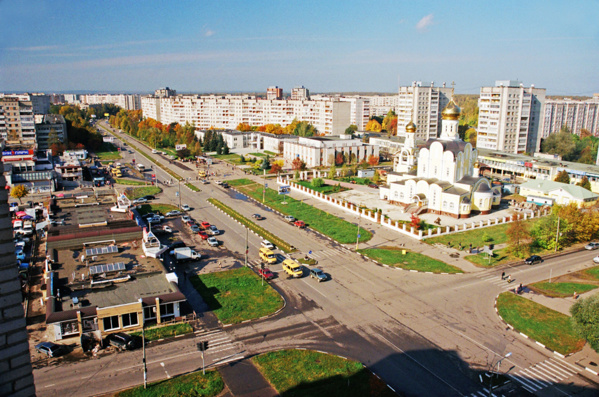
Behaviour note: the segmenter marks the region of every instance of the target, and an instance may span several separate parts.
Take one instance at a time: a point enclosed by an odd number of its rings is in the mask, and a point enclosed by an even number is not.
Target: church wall
[[[428,166],[429,162],[430,152],[427,148],[424,148],[420,150],[418,158],[417,176],[421,178],[428,178]]]

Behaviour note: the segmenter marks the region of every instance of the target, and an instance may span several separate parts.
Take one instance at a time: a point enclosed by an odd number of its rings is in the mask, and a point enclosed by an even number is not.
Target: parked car
[[[202,221],[200,224],[202,228],[207,229],[211,227],[210,223],[206,221]]]
[[[139,198],[134,200],[133,199],[132,204],[139,204],[147,202],[148,200],[144,198]]]
[[[593,260],[595,263],[599,263],[599,256],[595,256],[597,257],[593,258]]]
[[[176,216],[181,215],[181,211],[177,210],[172,210],[174,211],[170,211],[166,213],[166,216]]]
[[[186,247],[186,245],[183,241],[179,240],[178,240],[169,245],[169,250],[175,250],[173,249],[179,248]]]
[[[151,195],[147,195],[140,198],[145,198],[147,200],[154,200],[155,198],[155,196]]]
[[[191,231],[194,233],[199,233],[200,231],[200,229],[198,225],[194,224],[191,227]]]
[[[586,250],[594,250],[599,248],[599,242],[589,242],[585,247]]]
[[[294,223],[294,225],[300,228],[305,228],[306,226],[305,222],[300,220],[296,220]]]
[[[256,219],[257,220],[262,220],[265,218],[262,215],[258,214],[252,214],[252,218]]]
[[[164,227],[163,225],[163,231],[170,233],[174,232],[173,231],[171,227],[165,225]]]
[[[296,218],[290,215],[287,215],[283,218],[287,221],[289,222],[293,222],[297,219]]]
[[[259,275],[265,279],[268,280],[270,280],[274,278],[274,274],[271,272],[269,268],[266,268],[262,269],[262,268],[258,270]]]
[[[218,240],[214,237],[209,237],[207,240],[207,241],[209,245],[214,247],[219,245],[219,244]]]
[[[215,183],[218,185],[222,185],[223,182],[221,181],[216,181]]]
[[[64,353],[65,349],[63,345],[56,344],[52,342],[42,342],[36,345],[35,344],[35,349],[39,352],[48,356],[49,357],[56,357]]]
[[[187,215],[183,215],[181,218],[181,220],[185,223],[189,222],[191,219],[191,217]]]
[[[379,186],[373,183],[371,183],[367,185],[369,186],[367,187],[378,189],[379,187]]]
[[[160,217],[158,216],[155,216],[151,217],[147,219],[148,223],[160,223],[161,221]]]
[[[184,204],[182,206],[182,210],[185,211],[189,211],[192,209],[188,206],[190,205]]]
[[[313,268],[311,269],[310,270],[310,277],[312,278],[316,278],[318,281],[319,282],[328,280],[326,275],[321,269],[317,268]]]
[[[207,233],[205,231],[201,230],[198,233],[200,237],[204,240],[207,240],[209,237]]]
[[[224,182],[220,185],[224,188],[229,188],[229,187],[228,183]]]
[[[215,236],[215,235],[219,235],[220,233],[219,229],[214,225],[210,225],[210,226],[207,232],[212,235]]]
[[[536,255],[532,255],[532,256],[528,258],[525,260],[525,264],[529,265],[533,265],[537,263],[541,263],[544,261],[540,256]]]
[[[111,334],[107,337],[108,344],[116,347],[120,350],[131,350],[135,348],[135,342],[133,338],[129,335],[125,333],[120,332]]]
[[[201,181],[203,184],[209,184],[210,182],[208,180],[204,179]]]
[[[275,246],[270,241],[266,240],[262,240],[261,245],[262,247],[270,249],[275,249]]]
[[[16,259],[21,261],[25,260],[26,256],[23,250],[17,250],[16,253]]]

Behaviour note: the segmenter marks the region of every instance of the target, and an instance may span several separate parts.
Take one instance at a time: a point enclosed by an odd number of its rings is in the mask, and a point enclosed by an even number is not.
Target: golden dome
[[[405,130],[406,128],[406,132],[415,133],[417,128],[413,121],[411,121],[406,125]]]
[[[459,117],[461,113],[461,109],[457,106],[453,100],[454,99],[451,99],[447,106],[443,109],[442,114],[442,119],[447,120],[457,120]]]

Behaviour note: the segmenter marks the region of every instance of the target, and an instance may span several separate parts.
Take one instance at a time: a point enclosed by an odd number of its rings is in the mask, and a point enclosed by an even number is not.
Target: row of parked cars
[[[218,240],[213,236],[219,235],[220,231],[215,225],[211,225],[208,221],[203,221],[197,222],[188,215],[182,215],[181,220],[188,226],[189,226],[192,233],[196,233],[211,246],[218,246],[219,244]]]
[[[276,264],[278,261],[278,256],[272,251],[276,248],[269,240],[263,240],[261,243],[261,247],[259,250],[259,258],[263,264]],[[303,267],[296,261],[290,258],[288,258],[283,260],[282,265],[283,271],[290,277],[295,278],[299,278],[303,276]],[[327,276],[320,268],[310,268],[310,277],[318,280],[319,282],[327,280]],[[262,265],[258,272],[260,276],[268,280],[274,279],[274,275],[270,269]]]

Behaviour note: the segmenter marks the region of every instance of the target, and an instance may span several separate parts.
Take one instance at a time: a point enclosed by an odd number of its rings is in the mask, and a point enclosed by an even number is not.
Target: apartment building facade
[[[74,100],[68,103],[87,105],[112,104],[128,110],[136,110],[141,109],[141,96],[137,94],[85,94],[79,95],[70,97],[68,98]]]
[[[0,99],[0,138],[4,139],[8,144],[15,145],[34,146],[36,142],[36,136],[33,106],[32,101],[25,101],[15,97],[4,97]]]
[[[15,98],[23,102],[31,102],[32,109],[34,114],[46,114],[50,113],[51,96],[41,93],[10,94],[0,93],[0,99],[6,97]]]
[[[387,115],[390,110],[397,111],[398,101],[398,97],[395,95],[382,95],[384,96],[377,95],[372,96],[362,96],[362,98],[367,98],[369,102],[370,116],[383,116]]]
[[[310,98],[310,94],[308,89],[303,86],[299,87],[296,87],[291,90],[291,100],[309,100]]]
[[[65,119],[62,115],[48,114],[44,115],[35,115],[35,126],[38,149],[48,149],[50,145],[51,134],[54,133],[59,141],[63,143],[67,141],[67,127]]]
[[[290,167],[293,161],[298,158],[305,162],[307,167],[332,166],[335,162],[335,157],[340,153],[356,163],[367,161],[370,156],[379,157],[379,150],[378,146],[363,143],[361,140],[342,135],[335,137],[300,137],[295,141],[284,141],[283,155],[286,167]]]
[[[549,134],[559,132],[563,126],[567,126],[570,131],[575,134],[580,135],[582,129],[586,129],[596,136],[599,135],[599,94],[595,94],[591,100],[574,100],[570,98],[556,99],[547,99],[545,103],[544,114],[544,123],[543,127],[542,138],[546,138]]]
[[[440,87],[435,87],[433,81],[429,86],[419,81],[415,81],[409,86],[399,87],[397,102],[396,113],[398,117],[397,127],[398,135],[404,135],[407,125],[412,121],[416,124],[417,128],[415,137],[419,140],[426,140],[439,137],[441,129],[441,112],[450,101],[452,94],[452,88],[446,87],[445,83]]]
[[[279,124],[285,126],[292,123],[294,119],[308,122],[315,126],[320,134],[341,134],[350,124],[350,118],[351,104],[337,99],[309,100],[265,100],[250,96],[219,96],[211,95],[209,96],[179,96],[167,98],[159,98],[154,96],[142,97],[142,109],[144,117],[154,118],[164,124],[175,122],[182,124],[189,123],[202,130],[214,128],[223,129],[234,129],[241,123],[252,125]]]
[[[498,150],[513,153],[533,153],[539,150],[544,121],[542,110],[545,103],[546,89],[536,88],[532,85],[526,88],[520,81],[506,80],[496,81],[495,87],[481,87],[479,101],[479,116],[477,140],[477,147],[483,149]]]
[[[267,100],[282,100],[283,98],[283,89],[277,86],[272,86],[267,88]]]

